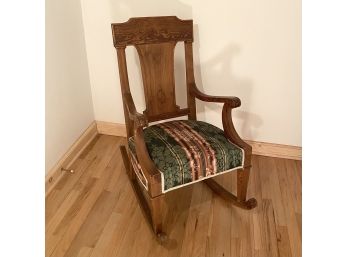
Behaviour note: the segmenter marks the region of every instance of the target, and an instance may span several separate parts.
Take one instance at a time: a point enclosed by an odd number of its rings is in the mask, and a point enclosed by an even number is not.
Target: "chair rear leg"
[[[131,165],[126,148],[124,145],[121,145],[120,147],[120,151],[122,156],[123,162],[126,169],[127,173],[131,180],[135,179],[135,173]]]
[[[251,209],[256,207],[257,206],[257,202],[256,199],[252,198],[247,201],[246,200],[247,191],[249,178],[250,172],[250,166],[249,168],[239,169],[237,172],[237,198],[238,202],[243,203],[245,203],[248,207],[248,209]]]

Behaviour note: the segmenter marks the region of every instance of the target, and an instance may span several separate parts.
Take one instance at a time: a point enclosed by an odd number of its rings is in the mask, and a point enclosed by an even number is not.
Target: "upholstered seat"
[[[162,192],[164,192],[214,176],[219,174],[238,169],[243,167],[244,157],[244,151],[225,137],[224,131],[206,122],[189,120],[182,120],[180,121],[171,121],[150,126],[144,129],[144,138],[147,149],[151,158],[160,172],[162,177]],[[129,147],[131,155],[131,162],[136,173],[143,185],[147,188],[147,182],[143,174],[137,158],[135,149],[134,138],[130,136],[129,141]]]

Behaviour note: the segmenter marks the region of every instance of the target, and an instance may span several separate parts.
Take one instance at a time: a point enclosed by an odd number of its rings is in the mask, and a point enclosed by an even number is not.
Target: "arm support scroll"
[[[132,95],[130,93],[126,92],[127,93],[124,93],[125,104],[127,111],[129,115],[130,120],[133,121],[134,127],[134,128],[141,127],[143,128],[144,127],[148,126],[148,121],[146,116],[145,115],[138,112],[137,111],[133,101]]]
[[[252,150],[251,146],[241,139],[234,127],[232,119],[232,108],[226,104],[224,104],[222,111],[222,121],[224,130],[229,139],[234,143],[240,147],[245,151],[246,155],[250,153],[250,155]]]
[[[232,109],[236,108],[241,106],[241,100],[237,97],[218,96],[214,96],[208,95],[202,92],[197,88],[195,84],[190,84],[190,92],[198,99],[203,101],[208,102],[224,103],[222,111],[222,120],[224,131],[227,137],[234,143],[240,147],[245,151],[246,159],[246,164],[249,165],[248,162],[251,155],[252,150],[251,146],[241,139],[234,127],[232,119]]]

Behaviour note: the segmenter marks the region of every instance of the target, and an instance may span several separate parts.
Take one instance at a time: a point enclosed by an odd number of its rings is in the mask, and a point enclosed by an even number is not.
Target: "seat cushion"
[[[223,130],[208,123],[200,121],[184,120],[178,121],[171,121],[150,126],[144,129],[144,137],[147,149],[151,158],[162,175],[162,191],[164,192],[214,176],[230,171],[238,169],[243,166],[244,158],[244,151],[225,137]],[[137,158],[135,148],[134,139],[132,136],[129,140],[129,147],[131,155],[131,161],[136,173],[143,185],[147,188],[147,182],[143,174]]]

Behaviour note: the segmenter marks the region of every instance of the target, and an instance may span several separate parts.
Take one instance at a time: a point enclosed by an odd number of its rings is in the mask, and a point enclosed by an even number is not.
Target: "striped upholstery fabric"
[[[200,121],[182,120],[180,121],[171,121],[150,126],[144,129],[144,138],[150,156],[161,173],[163,182],[162,191],[165,192],[187,184],[193,183],[218,174],[243,167],[244,155],[243,150],[229,141],[225,136],[222,130],[208,123]],[[147,183],[137,159],[135,148],[134,140],[131,136],[129,143],[132,164],[136,173],[143,185],[147,188]]]

